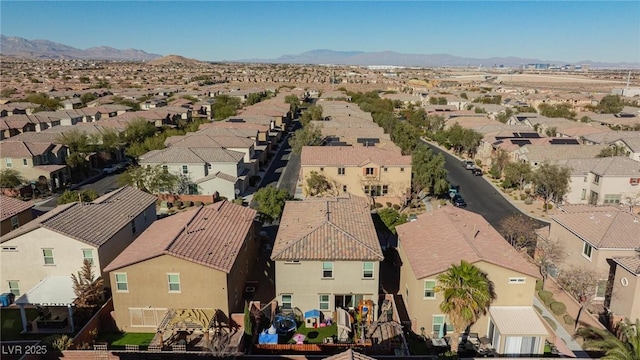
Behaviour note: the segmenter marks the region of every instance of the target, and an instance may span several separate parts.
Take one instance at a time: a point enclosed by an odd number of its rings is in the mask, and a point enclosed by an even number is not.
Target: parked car
[[[107,174],[111,174],[116,172],[121,169],[120,168],[118,165],[119,164],[115,164],[111,165],[102,169],[103,172]]]
[[[475,162],[472,160],[464,160],[462,163],[462,164],[466,169],[470,170],[475,169]]]
[[[472,170],[472,174],[476,176],[481,176],[483,175],[483,171],[481,169],[477,168],[473,169]]]
[[[457,194],[452,198],[452,202],[454,206],[459,207],[466,207],[467,205],[465,201],[462,197],[461,195]]]

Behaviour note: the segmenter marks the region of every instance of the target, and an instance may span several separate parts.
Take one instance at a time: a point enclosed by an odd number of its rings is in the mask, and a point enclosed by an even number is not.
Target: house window
[[[300,264],[300,261],[298,260],[288,260],[290,261],[285,261],[285,264]]]
[[[404,172],[405,170],[405,169],[403,166],[401,169],[400,167],[400,172]]]
[[[365,169],[365,175],[368,176],[373,176],[375,173],[374,168],[370,167],[366,168]]]
[[[509,279],[509,284],[524,284],[525,282],[525,278],[519,277],[512,277],[510,278]]]
[[[343,192],[347,192],[347,185],[343,185],[342,190]]]
[[[425,280],[424,283],[424,298],[427,299],[435,299],[435,291],[436,281],[434,280]]]
[[[12,166],[12,159],[10,158],[6,158],[5,160],[6,166],[7,168],[11,168]]]
[[[323,172],[324,171],[324,167],[320,167],[320,171]]]
[[[329,310],[330,306],[330,295],[328,294],[320,294],[319,297],[319,309],[322,310]]]
[[[131,325],[133,327],[148,327],[157,328],[160,323],[165,316],[167,311],[166,309],[158,308],[129,308]]]
[[[388,193],[388,185],[383,185],[382,188],[382,195],[387,195]]]
[[[146,224],[148,220],[147,213],[145,210],[143,213],[144,223]]]
[[[210,171],[212,169],[212,165],[210,164],[207,165],[207,166]]]
[[[13,294],[17,297],[20,296],[19,283],[17,280],[9,280],[8,282],[9,292]]]
[[[13,230],[19,227],[19,220],[18,216],[14,216],[12,217],[11,218],[11,229]]]
[[[24,166],[28,166],[28,162],[26,158],[23,158],[23,164]]]
[[[6,246],[2,247],[2,249],[3,252],[8,251],[17,251],[17,247],[15,246]]]
[[[630,184],[633,185],[638,185],[640,182],[640,178],[630,178]]]
[[[333,278],[333,262],[323,262],[322,265],[323,270],[322,275],[323,278]]]
[[[363,262],[363,278],[370,279],[374,278],[374,263],[372,262]]]
[[[620,204],[621,199],[621,195],[619,194],[605,194],[604,197],[604,204]]]
[[[293,309],[292,308],[292,295],[290,294],[283,294],[281,297],[281,308],[287,310]]]
[[[338,175],[345,175],[345,168],[343,167],[339,167],[338,170]]]
[[[188,165],[182,165],[182,174],[186,174],[184,175],[188,174]]]
[[[132,234],[136,234],[137,231],[136,226],[135,219],[131,221]]]
[[[591,259],[593,247],[588,243],[586,242],[584,242],[582,251],[583,255],[589,259]]]
[[[581,198],[581,200],[585,200],[586,198],[586,189],[582,189]]]
[[[596,298],[599,299],[604,299],[606,294],[608,280],[599,280],[597,281],[596,294]]]
[[[600,175],[595,174],[594,180],[593,183],[595,184],[599,184],[600,180]]]
[[[52,249],[42,249],[43,252],[44,262],[45,265],[52,265],[54,264],[53,251]]]
[[[84,249],[86,250],[82,250],[83,254],[83,259],[89,261],[90,265],[94,265],[93,252],[91,249]]]
[[[124,292],[128,291],[128,285],[127,274],[125,273],[116,273],[115,275],[116,289],[118,292]]]
[[[446,315],[433,315],[433,322],[432,331],[433,337],[438,338],[442,337],[448,333],[449,335],[453,330],[453,326],[447,319]]]
[[[168,278],[168,284],[169,292],[179,292],[181,291],[180,282],[180,278],[179,274],[167,274]]]

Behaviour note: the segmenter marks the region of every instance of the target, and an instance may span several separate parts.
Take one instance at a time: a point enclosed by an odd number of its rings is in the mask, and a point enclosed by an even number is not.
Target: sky
[[[47,2],[2,0],[0,4],[0,33],[29,40],[44,39],[83,49],[96,46],[109,46],[119,49],[133,48],[162,55],[174,54],[205,61],[226,61],[256,59],[269,59],[319,49],[342,51],[393,51],[408,54],[444,54],[474,58],[504,57],[511,56],[552,61],[576,62],[588,60],[604,62],[640,62],[640,1],[572,1],[566,0],[544,1],[313,1],[51,1]]]

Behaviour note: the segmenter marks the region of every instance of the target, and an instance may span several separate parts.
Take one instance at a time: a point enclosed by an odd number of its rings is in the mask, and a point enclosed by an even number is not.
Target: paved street
[[[461,163],[462,160],[423,140],[432,150],[436,154],[442,153],[445,157],[446,161],[445,168],[449,172],[448,179],[451,184],[460,186],[460,193],[467,203],[466,209],[481,215],[495,228],[498,228],[502,219],[514,214],[521,214],[520,210],[509,201],[494,187],[483,177],[472,175],[471,171],[464,168]],[[538,221],[541,227],[548,224]]]

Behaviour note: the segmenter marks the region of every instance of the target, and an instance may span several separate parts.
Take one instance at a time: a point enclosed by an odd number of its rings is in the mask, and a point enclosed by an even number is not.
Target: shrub
[[[392,207],[392,203],[390,202],[386,202],[386,206],[388,207]]]
[[[522,200],[522,201],[527,199],[527,195],[523,194],[520,194],[520,200]]]
[[[536,280],[535,290],[538,291],[544,290],[543,289],[543,283],[541,279],[537,279],[539,280]]]
[[[539,298],[546,304],[546,303],[549,299],[553,299],[553,293],[549,291],[541,290],[543,291],[539,291],[538,294]]]
[[[375,208],[382,208],[383,206],[383,204],[381,203],[375,203]]]
[[[524,190],[527,195],[529,195],[530,194],[532,190],[529,188],[527,188]]]
[[[201,201],[195,201],[194,205],[197,206],[203,206],[203,202]]]
[[[530,205],[533,204],[533,198],[531,197],[527,197],[524,201],[524,202],[526,205]]]
[[[553,204],[547,204],[547,210],[551,210],[553,208]]]
[[[571,316],[567,314],[566,313],[563,317],[564,324],[571,325],[575,324],[575,319]]]
[[[535,305],[533,305],[534,309],[540,314],[542,314],[542,309],[539,307]]]
[[[183,204],[184,207],[189,207],[193,206],[193,202],[191,201],[187,201],[189,200],[183,202]]]
[[[439,205],[442,206],[443,206],[447,205],[447,203],[444,199],[440,199],[439,201]]]
[[[554,331],[557,330],[557,325],[555,321],[550,318],[546,316],[543,316],[544,319]]]
[[[182,201],[178,200],[177,200],[173,203],[174,207],[178,208],[182,208],[183,206],[183,205]]]
[[[566,311],[566,306],[565,304],[561,302],[555,301],[550,304],[550,308],[552,312],[556,315],[561,315],[565,313]]]
[[[480,159],[476,159],[475,162],[478,167],[482,166],[482,160]]]
[[[400,209],[400,205],[398,204],[393,204],[393,209],[398,210]]]

